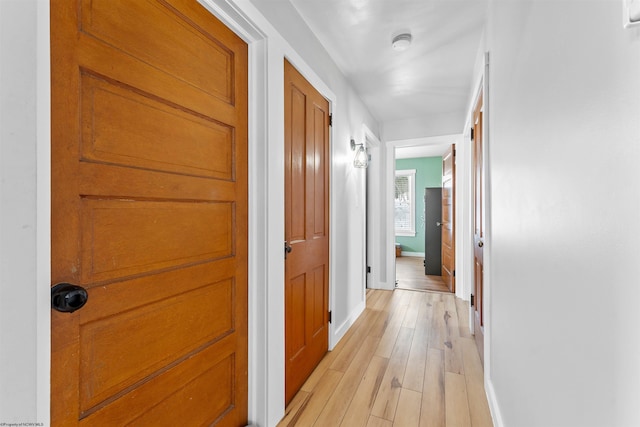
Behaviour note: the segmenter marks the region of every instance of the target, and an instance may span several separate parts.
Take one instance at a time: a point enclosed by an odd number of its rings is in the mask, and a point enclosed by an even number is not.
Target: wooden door
[[[455,292],[455,146],[451,145],[447,151],[443,154],[442,199],[442,224],[441,229],[442,239],[442,264],[441,275],[450,292]]]
[[[285,340],[286,350],[285,399],[289,402],[328,350],[328,290],[329,254],[329,103],[289,62],[285,62],[285,240],[291,249],[285,259]]]
[[[474,328],[475,340],[483,363],[484,360],[483,307],[483,257],[484,235],[484,216],[485,202],[483,190],[484,171],[482,129],[483,124],[482,119],[483,115],[482,111],[483,101],[483,97],[481,92],[474,110],[473,117],[474,122],[473,129],[473,138],[472,142],[473,152],[474,212],[474,305],[473,309],[474,317]]]
[[[194,0],[51,0],[52,109],[52,282],[70,282],[87,288],[89,299],[84,307],[70,314],[52,310],[51,416],[53,425],[155,426],[198,425],[245,426],[247,419],[247,45]]]

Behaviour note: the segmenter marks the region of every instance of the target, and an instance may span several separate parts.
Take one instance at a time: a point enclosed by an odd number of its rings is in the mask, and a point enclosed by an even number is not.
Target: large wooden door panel
[[[81,269],[83,283],[90,283],[157,271],[168,268],[178,268],[191,263],[217,260],[232,255],[234,203],[206,202],[195,204],[178,201],[135,201],[103,199],[97,200],[84,198],[80,210],[83,231],[82,236]],[[215,224],[211,219],[216,218]]]
[[[71,282],[85,287],[89,296],[86,306],[72,314],[52,311],[52,425],[201,425],[240,426],[247,422],[247,45],[194,0],[55,0],[51,1],[52,66],[52,283]]]
[[[191,112],[186,112],[153,98],[150,93],[139,93],[131,88],[115,82],[106,81],[89,74],[82,74],[82,101],[81,120],[85,125],[82,130],[82,157],[86,160],[163,172],[170,172],[207,178],[233,179],[233,163],[231,159],[233,152],[233,127],[201,117]],[[119,127],[113,127],[112,122],[117,122]],[[175,141],[182,141],[178,147]]]
[[[328,310],[329,214],[328,156],[329,150],[328,102],[285,60],[285,239],[291,247],[291,252],[287,255],[285,271],[285,332],[286,336],[285,391],[285,401],[289,402],[326,352],[328,347]]]
[[[70,13],[79,14],[78,25],[80,34],[89,36],[105,45],[115,48],[126,56],[115,55],[115,59],[126,61],[131,58],[155,69],[167,77],[161,81],[148,81],[146,86],[157,86],[169,81],[173,88],[176,84],[188,86],[202,93],[201,101],[213,96],[228,104],[234,104],[237,88],[234,73],[238,53],[235,49],[238,38],[218,21],[214,20],[197,2],[166,0],[139,0],[135,1],[117,0],[108,1],[82,0],[70,3]],[[84,51],[83,63],[91,59],[101,62],[103,52]],[[185,105],[185,99],[174,92],[169,99],[178,101],[177,105]],[[116,76],[127,73],[127,69],[120,69]],[[197,67],[193,62],[197,57]],[[53,0],[57,3],[63,0]]]
[[[441,257],[442,261],[441,275],[450,292],[455,292],[455,147],[453,144],[443,155],[442,166],[443,164],[442,181],[442,229],[441,233],[442,247],[442,253]]]

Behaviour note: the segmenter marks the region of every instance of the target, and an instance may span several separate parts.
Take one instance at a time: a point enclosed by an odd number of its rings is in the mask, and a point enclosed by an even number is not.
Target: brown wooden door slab
[[[69,282],[86,287],[90,299],[82,309],[71,314],[52,311],[52,425],[121,426],[205,425],[244,426],[247,420],[247,45],[194,0],[52,0],[51,5],[52,106],[52,283]]]
[[[442,240],[442,264],[441,275],[450,292],[455,292],[455,146],[451,145],[443,155],[442,198],[442,224],[441,228]]]
[[[473,117],[474,122],[472,143],[473,151],[474,202],[474,305],[473,309],[474,317],[474,329],[475,339],[482,362],[484,362],[483,299],[483,275],[484,217],[485,201],[483,192],[483,188],[484,171],[482,129],[483,124],[482,119],[483,115],[482,111],[483,97],[481,92],[474,110]]]
[[[328,350],[328,295],[329,249],[329,103],[289,62],[285,62],[285,239],[291,247],[285,263],[285,344],[286,348],[285,379],[285,399],[289,402]]]

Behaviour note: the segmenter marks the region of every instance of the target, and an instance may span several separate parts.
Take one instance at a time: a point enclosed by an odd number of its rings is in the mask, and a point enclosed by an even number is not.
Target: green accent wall
[[[416,210],[415,214],[416,226],[416,237],[396,236],[394,241],[402,245],[402,250],[406,252],[412,252],[425,253],[425,232],[422,218],[424,214],[424,189],[428,187],[442,187],[442,157],[421,157],[423,158],[401,159],[396,159],[396,170],[416,170],[415,186],[416,200]]]

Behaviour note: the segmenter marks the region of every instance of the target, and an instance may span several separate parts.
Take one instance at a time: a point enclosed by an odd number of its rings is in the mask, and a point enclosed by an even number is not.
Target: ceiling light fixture
[[[403,33],[393,37],[392,42],[392,46],[394,50],[399,51],[403,51],[407,49],[410,45],[412,41],[412,35],[409,33]]]

